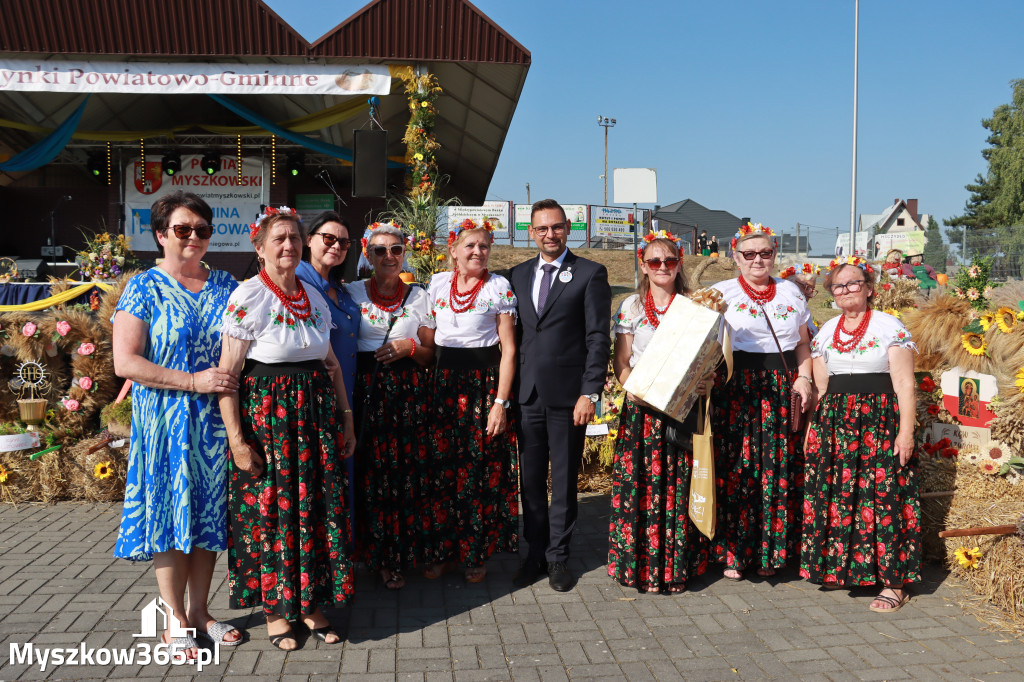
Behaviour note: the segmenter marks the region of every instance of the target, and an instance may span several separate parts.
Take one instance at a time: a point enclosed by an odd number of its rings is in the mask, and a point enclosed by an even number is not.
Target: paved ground
[[[582,577],[575,590],[561,595],[542,582],[528,589],[511,590],[511,577],[519,561],[512,555],[492,559],[486,583],[469,586],[456,573],[434,583],[414,576],[400,593],[387,592],[369,573],[361,572],[352,608],[331,614],[346,642],[332,646],[305,640],[301,650],[286,654],[269,645],[260,616],[228,611],[224,555],[214,578],[213,613],[252,630],[251,640],[234,650],[222,649],[221,663],[198,674],[193,666],[49,666],[45,669],[9,661],[11,643],[31,643],[43,649],[61,647],[115,648],[134,646],[140,626],[139,609],[158,594],[151,566],[111,559],[121,505],[0,505],[0,680],[129,677],[172,680],[229,678],[304,680],[317,675],[363,680],[522,680],[659,679],[726,680],[781,679],[826,680],[1024,680],[1024,644],[998,633],[986,632],[955,605],[956,589],[934,568],[910,604],[892,617],[868,612],[872,592],[825,592],[787,573],[775,579],[735,583],[712,576],[679,596],[641,595],[612,583],[604,571],[608,497],[594,494],[583,498],[572,567]]]

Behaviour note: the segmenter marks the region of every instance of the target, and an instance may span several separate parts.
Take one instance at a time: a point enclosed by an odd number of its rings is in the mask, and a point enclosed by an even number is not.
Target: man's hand
[[[574,419],[574,425],[579,426],[584,426],[592,420],[595,414],[596,410],[595,404],[585,395],[579,397],[574,409],[573,415]]]

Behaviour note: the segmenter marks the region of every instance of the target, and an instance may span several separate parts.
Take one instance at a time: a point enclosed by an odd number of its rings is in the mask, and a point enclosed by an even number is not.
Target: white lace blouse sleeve
[[[221,329],[221,334],[248,341],[256,340],[259,315],[255,314],[254,303],[249,299],[253,287],[248,287],[243,284],[234,291],[229,298],[228,304],[224,314]]]

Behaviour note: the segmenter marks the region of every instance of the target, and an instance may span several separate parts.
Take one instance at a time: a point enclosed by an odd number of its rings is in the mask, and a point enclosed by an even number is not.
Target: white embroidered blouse
[[[427,321],[429,310],[427,291],[418,286],[412,286],[404,305],[392,312],[383,311],[372,302],[368,293],[369,280],[361,280],[350,285],[346,288],[360,310],[360,323],[357,342],[357,347],[359,352],[374,351],[382,345],[387,335],[388,341],[411,338],[419,342],[418,331],[420,327],[430,326]],[[388,336],[388,327],[393,314],[396,320]]]
[[[732,350],[758,353],[779,353],[761,308],[746,295],[737,278],[716,283],[712,286],[721,292],[728,306],[725,312],[725,319],[732,329]],[[775,298],[764,306],[771,319],[772,326],[784,351],[793,350],[800,342],[800,331],[811,319],[804,296],[796,285],[786,280],[773,278],[776,285]]]
[[[633,334],[632,349],[629,364],[631,368],[635,366],[655,333],[656,329],[647,319],[642,300],[638,294],[632,294],[623,301],[614,319],[614,334]],[[660,322],[661,316],[656,310],[655,314]]]
[[[296,362],[326,359],[330,347],[331,313],[322,295],[312,286],[304,287],[310,303],[311,312],[308,319],[300,320],[287,310],[277,296],[256,276],[240,284],[230,296],[221,327],[221,333],[239,339],[251,341],[246,357],[264,363]]]
[[[884,312],[872,311],[870,320],[864,336],[856,347],[846,353],[833,349],[833,335],[841,317],[836,317],[824,323],[811,343],[811,358],[824,358],[829,375],[839,374],[880,373],[889,371],[888,349],[893,346],[917,350],[910,333],[898,319]]]
[[[450,292],[452,272],[444,272],[433,275],[428,290],[429,314],[426,326],[435,328],[435,344],[440,347],[469,348],[480,348],[498,345],[497,316],[504,314],[512,316],[514,321],[517,314],[517,300],[507,279],[499,275],[490,274],[478,295],[471,310],[460,313],[452,312],[450,305]]]

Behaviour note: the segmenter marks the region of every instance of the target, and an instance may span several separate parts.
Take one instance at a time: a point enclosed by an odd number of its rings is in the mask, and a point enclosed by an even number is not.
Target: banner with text
[[[262,198],[262,167],[260,158],[243,157],[242,176],[238,177],[236,157],[221,157],[221,172],[209,175],[200,168],[201,155],[182,156],[182,171],[172,176],[162,174],[160,161],[146,161],[146,171],[143,179],[142,164],[138,158],[130,160],[125,169],[126,235],[130,238],[133,250],[148,251],[158,250],[150,229],[150,208],[158,198],[178,190],[190,192],[202,197],[213,209],[214,233],[210,241],[209,251],[252,251],[248,226],[259,215]]]
[[[116,61],[100,62],[17,59],[0,59],[0,91],[41,91],[46,92],[196,94],[208,93],[248,95],[255,94],[388,95],[391,88],[391,77],[387,65],[337,64],[331,65],[309,64],[243,64],[233,63]]]
[[[910,255],[923,254],[926,239],[924,230],[913,230],[905,232],[891,232],[884,234],[876,234],[874,238],[874,258],[884,258],[887,252],[892,249],[899,249],[905,256]]]
[[[579,204],[566,204],[562,206],[567,218],[571,224],[571,232],[585,231],[587,228],[587,205]],[[517,204],[515,207],[515,230],[526,232],[530,226],[532,204]]]
[[[634,212],[632,208],[627,208],[607,206],[592,206],[590,211],[591,221],[591,232],[592,238],[631,239],[633,234]],[[641,228],[647,223],[649,211],[648,209],[638,209]]]
[[[486,219],[496,226],[493,235],[495,239],[509,238],[509,226],[511,222],[511,204],[506,201],[487,201],[481,206],[451,206],[447,208],[447,221],[449,232],[468,217],[480,225]]]

